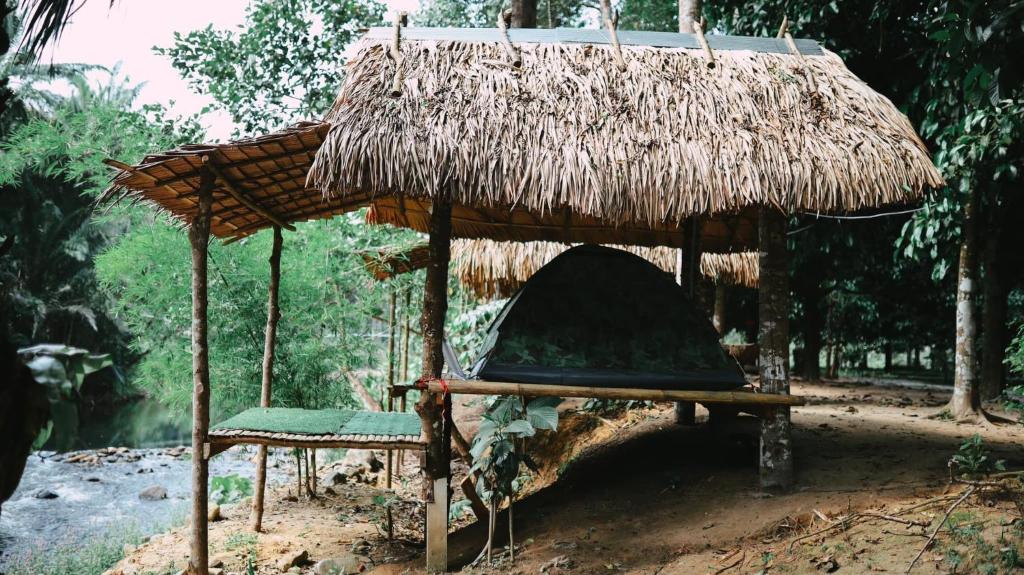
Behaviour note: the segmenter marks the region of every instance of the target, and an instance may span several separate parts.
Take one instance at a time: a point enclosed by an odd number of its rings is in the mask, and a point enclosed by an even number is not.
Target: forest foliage
[[[854,365],[870,351],[930,349],[932,367],[947,366],[953,335],[956,258],[964,199],[979,192],[991,235],[1007,246],[1021,241],[1021,134],[1024,121],[1021,63],[1006,55],[1024,52],[1020,0],[914,1],[727,0],[703,5],[711,32],[773,36],[785,15],[796,36],[815,38],[842,56],[853,71],[895,102],[919,129],[950,185],[932,195],[918,211],[867,220],[837,220],[799,213],[791,223],[793,323],[797,346],[820,354],[833,345]],[[190,386],[188,242],[176,223],[146,206],[122,205],[95,210],[94,200],[112,175],[103,158],[134,162],[151,152],[203,139],[197,119],[170,117],[162,106],[137,106],[137,88],[115,74],[99,85],[88,66],[54,68],[76,86],[70,95],[48,93],[37,66],[7,66],[7,81],[18,94],[0,122],[0,238],[16,237],[12,253],[0,261],[0,305],[17,343],[58,342],[112,354],[128,391],[132,386],[176,405],[186,405]],[[358,251],[416,243],[416,234],[364,225],[359,213],[327,221],[303,223],[284,239],[282,306],[275,402],[293,406],[354,405],[349,376],[379,387],[383,377],[387,306],[392,289],[398,294],[400,318],[416,327],[421,279],[417,274],[388,285],[374,282],[362,271]],[[212,94],[216,107],[231,113],[239,135],[250,135],[324,114],[344,77],[344,61],[361,28],[383,22],[384,5],[371,0],[252,0],[242,28],[182,31],[170,45],[157,48],[196,89]],[[225,412],[256,404],[268,275],[269,238],[259,234],[235,245],[211,245],[211,334],[214,405]],[[492,26],[505,3],[494,0],[427,0],[413,19],[415,25]],[[452,285],[451,335],[464,359],[471,357],[479,329],[496,311],[494,303],[484,307]],[[677,11],[673,0],[621,0],[621,28],[675,31]],[[1006,323],[1016,336],[1006,362],[1018,372],[1024,371],[1020,250],[1003,250],[1012,286]],[[580,0],[538,0],[538,26],[596,26],[594,3]],[[754,312],[752,295],[733,295],[737,316]],[[750,321],[733,326],[750,332]]]

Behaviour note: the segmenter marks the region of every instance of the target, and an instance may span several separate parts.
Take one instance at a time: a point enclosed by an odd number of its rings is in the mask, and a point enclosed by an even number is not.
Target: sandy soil
[[[797,484],[791,493],[765,493],[758,490],[755,444],[743,435],[713,436],[707,425],[674,426],[669,406],[599,416],[571,411],[579,402],[568,404],[557,435],[534,440],[531,450],[543,467],[515,507],[516,563],[464,567],[465,572],[682,574],[697,573],[828,573],[904,572],[963,486],[948,487],[947,461],[964,439],[978,432],[995,457],[1006,460],[1007,469],[1024,469],[1024,425],[960,425],[934,417],[949,396],[944,390],[892,388],[849,382],[816,385],[794,382],[794,393],[809,397],[810,404],[793,410]],[[388,544],[379,529],[381,508],[373,498],[382,492],[370,486],[350,485],[315,500],[284,501],[282,492],[269,496],[265,534],[248,536],[245,509],[225,512],[229,519],[211,525],[211,557],[224,562],[227,573],[243,573],[246,554],[253,553],[260,573],[278,573],[277,562],[289,552],[304,548],[312,561],[344,554],[366,543],[360,561],[373,573],[422,573],[421,507],[416,501],[417,477],[407,474],[396,514],[400,543]],[[1021,513],[1013,501],[990,493],[967,501],[954,513],[955,533],[939,535],[937,544],[923,555],[914,572],[983,572],[990,563],[997,572],[1010,572],[1006,556],[1024,548],[1024,526],[1012,520]],[[187,533],[180,529],[139,548],[119,566],[123,573],[164,573],[183,566],[187,553]],[[450,537],[450,558],[465,565],[480,553],[483,527],[464,518]],[[840,518],[868,509],[909,522],[866,518],[836,523]],[[474,417],[472,409],[462,408],[457,418],[465,431]],[[794,539],[833,525],[837,528],[802,540]],[[900,513],[944,494],[951,497]],[[415,468],[411,456],[405,469]]]

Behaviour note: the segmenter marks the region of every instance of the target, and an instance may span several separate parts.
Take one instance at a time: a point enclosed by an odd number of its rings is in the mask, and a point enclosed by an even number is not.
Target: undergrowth
[[[125,545],[135,546],[142,542],[143,536],[137,527],[132,526],[117,529],[91,538],[83,543],[63,545],[43,551],[29,552],[13,557],[4,565],[0,567],[0,572],[10,575],[97,575],[111,568],[125,556]]]

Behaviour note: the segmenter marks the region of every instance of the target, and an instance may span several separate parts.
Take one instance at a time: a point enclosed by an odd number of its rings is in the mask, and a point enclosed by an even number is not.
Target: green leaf
[[[557,430],[558,420],[558,413],[556,407],[546,406],[528,408],[528,419],[530,424],[537,429],[548,430]]]
[[[528,436],[532,436],[536,433],[534,427],[528,420],[513,420],[502,429],[504,433]]]

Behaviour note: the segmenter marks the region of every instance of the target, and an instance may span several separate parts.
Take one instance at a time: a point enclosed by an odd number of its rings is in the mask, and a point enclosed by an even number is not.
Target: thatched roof
[[[734,254],[702,254],[700,271],[702,275],[718,284],[735,285],[757,289],[759,280],[759,254],[755,252],[743,252]]]
[[[395,276],[425,268],[429,263],[429,248],[425,243],[406,250],[390,250],[368,251],[360,253],[367,271],[378,281],[385,281]]]
[[[378,27],[363,37],[334,107],[326,119],[333,125],[310,171],[310,184],[347,203],[374,199],[376,220],[426,231],[430,201],[443,196],[454,202],[453,232],[459,237],[659,245],[681,245],[678,223],[689,214],[737,214],[763,204],[788,211],[845,212],[916,201],[926,189],[944,183],[909,122],[890,101],[850,73],[839,57],[809,41],[798,42],[802,55],[789,53],[783,40],[711,36],[716,66],[710,69],[691,35],[620,33],[627,70],[618,71],[602,31],[576,31],[567,41],[565,32],[513,30],[511,38],[524,63],[517,69],[509,63],[497,30],[406,29],[401,33],[401,95],[390,95],[397,68],[389,53],[392,30]],[[705,234],[705,251],[735,249],[756,235],[750,222],[714,218]]]
[[[195,216],[198,202],[197,192],[204,164],[218,173],[215,187],[211,231],[214,236],[222,238],[243,237],[261,229],[275,225],[274,219],[286,223],[329,217],[350,210],[340,199],[326,199],[320,191],[306,187],[307,172],[328,130],[327,124],[306,122],[263,136],[221,144],[188,145],[177,149],[148,156],[135,167],[115,162],[108,162],[121,170],[114,178],[102,200],[124,197],[152,202],[186,224]]]
[[[479,297],[490,299],[510,296],[542,267],[572,246],[554,242],[498,242],[490,240],[472,240],[461,239],[451,242],[451,264],[453,274]],[[702,254],[700,271],[702,275],[716,283],[756,288],[758,284],[758,255],[755,251],[733,254]],[[429,263],[428,250],[424,243],[407,250],[370,251],[361,254],[367,271],[378,280],[386,280],[397,275],[422,269]],[[668,273],[676,273],[679,249],[662,247],[612,246],[635,254],[646,259]]]
[[[452,243],[452,271],[464,285],[472,289],[480,298],[509,297],[538,270],[560,254],[573,246],[554,242],[498,242],[487,240],[458,240]],[[702,254],[701,273],[707,278],[717,283],[757,287],[758,275],[758,254],[753,251],[735,254]],[[679,249],[664,247],[646,247],[614,245],[618,249],[628,251],[646,259],[666,272],[675,274]]]
[[[304,123],[269,135],[223,144],[192,145],[148,157],[136,167],[112,162],[120,170],[104,198],[123,197],[152,201],[186,224],[195,214],[200,175],[205,168],[217,172],[212,233],[221,238],[240,238],[272,225],[326,217],[370,205],[370,220],[426,231],[432,200],[440,195],[454,199],[453,230],[456,237],[643,245],[683,245],[679,221],[695,212],[702,215],[701,249],[705,252],[735,252],[755,246],[757,206],[764,204],[792,211],[855,211],[917,200],[925,188],[943,183],[910,125],[894,106],[850,73],[838,58],[807,39],[795,41],[802,55],[789,54],[785,41],[766,38],[708,37],[717,66],[710,70],[692,35],[620,32],[627,71],[616,69],[604,32],[596,30],[512,30],[511,37],[524,60],[520,70],[507,63],[496,29],[411,29],[403,30],[401,95],[390,96],[396,68],[386,54],[391,29],[372,29],[361,42],[338,100],[325,123]]]

